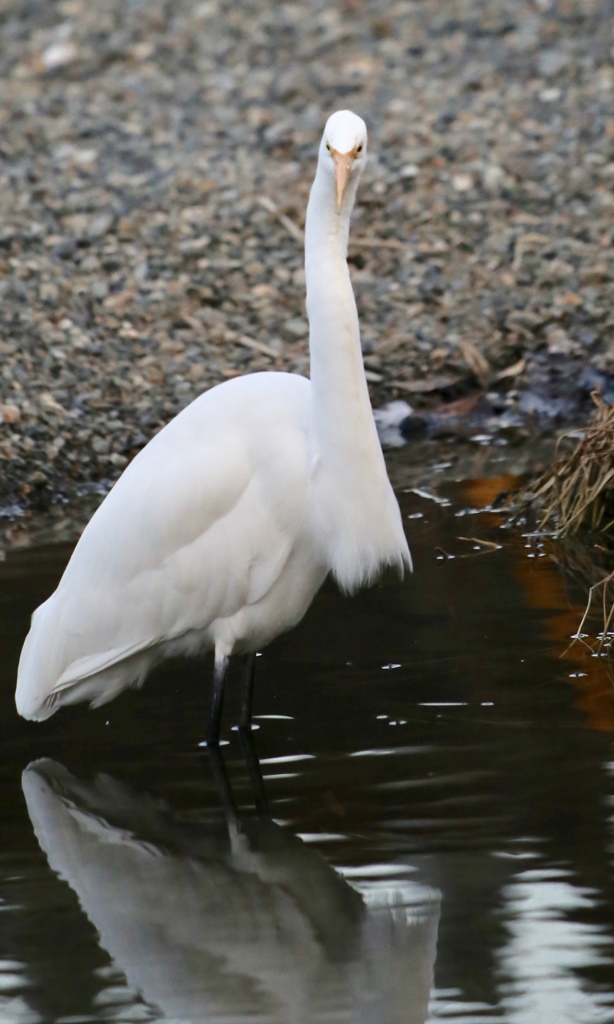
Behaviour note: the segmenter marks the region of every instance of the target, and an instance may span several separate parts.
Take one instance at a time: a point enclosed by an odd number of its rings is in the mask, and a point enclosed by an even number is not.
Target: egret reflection
[[[216,772],[222,774],[225,819],[218,824],[186,822],[169,807],[103,774],[86,783],[52,760],[34,761],[23,773],[23,788],[33,829],[52,869],[70,885],[99,935],[99,942],[143,999],[168,1018],[196,1024],[222,1021],[301,1024],[334,1021],[360,1024],[425,1024],[432,981],[439,910],[436,894],[406,877],[348,881],[316,850],[262,812],[257,818],[237,814],[219,755]]]

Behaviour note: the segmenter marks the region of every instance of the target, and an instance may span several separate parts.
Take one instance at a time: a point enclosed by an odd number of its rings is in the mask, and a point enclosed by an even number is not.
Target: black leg
[[[213,774],[217,785],[225,815],[229,835],[231,839],[241,833],[241,825],[225,766],[218,745],[213,745],[208,748],[208,753]]]
[[[269,807],[260,766],[254,743],[253,733],[249,728],[239,727],[239,735],[257,811],[259,817],[270,816]]]
[[[256,652],[252,652],[247,655],[245,664],[243,682],[243,696],[242,709],[240,723],[241,728],[249,728],[251,723],[255,668]]]
[[[207,745],[212,746],[219,744],[219,736],[223,704],[224,688],[224,684],[225,676],[229,661],[228,656],[215,660],[213,682],[213,698],[212,707],[207,738]]]

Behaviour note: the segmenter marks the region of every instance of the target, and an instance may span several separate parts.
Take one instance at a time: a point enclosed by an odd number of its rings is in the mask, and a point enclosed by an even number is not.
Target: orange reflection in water
[[[571,599],[566,589],[563,577],[557,563],[561,556],[559,549],[555,559],[556,543],[548,540],[540,550],[546,557],[527,558],[526,540],[517,534],[510,537],[510,546],[519,553],[514,562],[514,574],[520,585],[528,607],[551,612],[544,622],[545,636],[561,649],[561,658],[573,667],[569,678],[580,695],[575,705],[584,713],[592,729],[614,733],[614,689],[605,658],[595,657],[587,646],[578,641],[571,646],[571,637],[577,632],[586,606]],[[476,508],[493,503],[502,492],[516,487],[520,479],[512,475],[484,478],[471,481],[464,488],[464,496]],[[536,547],[533,554],[539,554]]]

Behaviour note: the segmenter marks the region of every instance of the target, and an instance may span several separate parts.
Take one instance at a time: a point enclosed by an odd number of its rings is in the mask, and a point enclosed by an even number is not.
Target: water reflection
[[[0,1023],[47,1024],[174,1019],[200,985],[219,1019],[224,984],[237,978],[225,1021],[241,1021],[241,1001],[252,984],[248,1020],[378,1021],[424,1019],[427,980],[432,970],[434,923],[423,911],[421,882],[442,894],[429,1020],[457,1024],[611,1024],[614,1019],[614,761],[614,693],[606,663],[579,644],[564,654],[584,610],[586,594],[573,579],[560,582],[561,549],[498,527],[494,515],[474,511],[507,486],[502,479],[476,482],[462,492],[429,486],[439,501],[415,492],[400,495],[417,569],[411,580],[389,580],[349,601],[325,585],[302,624],[263,652],[256,691],[257,736],[274,821],[250,816],[254,805],[236,732],[227,731],[224,752],[241,814],[222,813],[219,792],[199,750],[208,704],[208,677],[202,663],[166,663],[144,687],[95,712],[77,706],[39,726],[16,720],[13,704],[15,670],[30,611],[54,587],[69,551],[56,548],[14,551],[0,566],[0,915],[5,960],[0,962]],[[50,862],[68,878],[68,855],[73,856],[73,890],[52,871],[33,834],[20,787],[23,766],[44,754],[68,765],[38,779],[61,826]],[[215,898],[227,876],[237,880],[231,914],[215,911]],[[108,935],[123,906],[139,922],[123,941]],[[157,984],[179,1000],[162,1011],[151,1009]],[[230,682],[228,723],[236,716],[238,679]],[[88,889],[102,874],[101,849],[111,865],[96,891]],[[245,926],[235,940],[229,930],[241,912]],[[294,946],[282,928],[302,927]],[[136,794],[159,793],[167,805]],[[379,1001],[375,1009],[365,1000],[370,989]],[[103,944],[82,908],[103,933]],[[265,950],[277,949],[272,967]]]
[[[591,914],[599,897],[599,892],[579,887],[570,870],[550,868],[522,870],[504,892],[508,907],[510,939],[500,956],[501,971],[506,980],[502,987],[503,1002],[510,1022],[522,1024],[551,1020],[560,1024],[597,1020],[603,1012],[602,1021],[610,1020],[611,1006],[608,994],[587,991],[581,973],[603,968],[611,970],[614,946],[605,926],[581,920],[582,915]]]
[[[345,880],[315,849],[265,815],[255,818],[238,815],[224,775],[221,780],[227,818],[216,826],[186,822],[173,810],[103,774],[91,782],[81,782],[56,761],[34,761],[23,774],[23,789],[34,831],[52,869],[70,884],[108,952],[136,991],[168,1017],[191,1021],[323,1022],[332,1020],[371,1024],[422,1024],[426,1020],[435,954],[439,902],[430,890],[404,877]],[[111,996],[100,993],[97,1000],[106,1004],[106,1019],[125,1020],[131,992],[117,988],[117,978],[113,976]]]

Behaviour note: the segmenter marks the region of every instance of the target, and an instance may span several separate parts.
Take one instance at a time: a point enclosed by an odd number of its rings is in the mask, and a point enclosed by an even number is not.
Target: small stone
[[[609,267],[605,264],[597,264],[580,269],[580,280],[583,285],[597,285],[609,282],[613,275]]]
[[[64,408],[58,403],[51,393],[47,392],[44,392],[39,395],[39,404],[44,411],[57,414],[64,414],[65,412]]]
[[[91,253],[83,258],[80,263],[80,271],[84,273],[92,273],[100,269],[100,262],[97,256]]]
[[[76,241],[74,237],[66,236],[61,239],[54,248],[54,255],[61,259],[68,260],[74,257],[76,250]]]
[[[541,52],[538,57],[538,65],[539,73],[545,77],[551,77],[560,73],[563,69],[567,67],[570,61],[569,55],[561,50],[553,49],[546,49]]]
[[[7,403],[0,405],[0,422],[11,424],[15,424],[19,422],[21,415],[20,409],[16,405]]]
[[[282,333],[285,340],[291,342],[295,342],[307,337],[309,329],[307,321],[301,317],[293,317],[284,323],[282,327]]]
[[[93,298],[100,300],[104,299],[108,295],[109,289],[107,281],[103,279],[98,279],[93,282],[90,288],[90,292]]]
[[[185,240],[179,243],[178,247],[178,251],[188,254],[195,253],[199,254],[205,251],[209,248],[211,240],[209,236],[203,235],[199,237]]]
[[[453,176],[452,183],[454,190],[460,192],[465,192],[471,190],[474,185],[474,178],[469,174],[461,173]]]
[[[117,224],[117,234],[119,239],[123,241],[128,241],[134,238],[138,233],[138,226],[136,222],[133,218],[126,216],[120,218]]]
[[[203,379],[205,375],[205,367],[200,363],[195,363],[190,366],[188,372],[188,376],[190,380],[195,382],[199,381]]]
[[[506,179],[506,174],[501,166],[494,164],[488,164],[483,171],[483,179],[484,185],[489,191],[494,192],[500,189],[503,185]]]
[[[114,220],[113,215],[109,213],[101,213],[94,217],[88,222],[86,231],[87,237],[93,240],[104,236],[109,232]]]
[[[546,264],[540,278],[542,282],[555,283],[566,280],[569,277],[574,274],[574,267],[565,261],[557,258]]]
[[[546,336],[548,352],[551,354],[562,355],[570,355],[575,353],[578,347],[565,330],[559,327],[554,327],[547,330]]]
[[[70,40],[62,40],[47,47],[43,52],[41,56],[42,69],[47,72],[57,70],[62,68],[76,60],[78,56],[78,51],[75,43]]]
[[[541,102],[549,104],[558,101],[561,97],[562,93],[560,89],[556,87],[553,87],[542,90],[539,94],[539,98]]]
[[[57,304],[59,297],[59,290],[57,284],[50,282],[44,282],[40,284],[39,293],[39,299],[46,305],[53,307]]]
[[[248,277],[258,277],[267,270],[264,264],[258,261],[253,261],[246,264],[244,268],[245,272]]]

